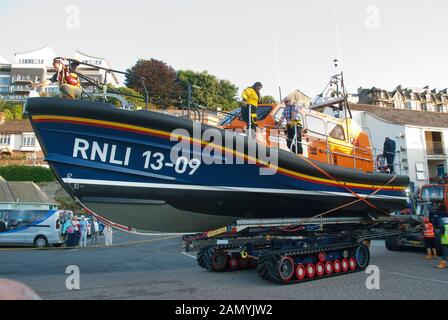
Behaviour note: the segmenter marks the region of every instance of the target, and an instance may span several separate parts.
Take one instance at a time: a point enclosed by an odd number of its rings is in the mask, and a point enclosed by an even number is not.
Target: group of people
[[[423,234],[427,251],[427,256],[424,258],[428,260],[437,259],[437,249],[438,245],[436,239],[436,233],[434,225],[428,217],[423,218],[424,228]],[[440,232],[440,244],[442,259],[437,269],[447,269],[448,249],[448,217],[444,217],[441,219]]]
[[[286,123],[285,129],[285,133],[287,137],[287,144],[289,149],[293,152],[299,154],[303,154],[302,137],[303,124],[302,124],[300,112],[300,107],[293,103],[293,101],[288,97],[282,101],[285,106],[282,117],[280,120],[281,123]],[[256,82],[253,86],[244,90],[242,94],[243,105],[241,109],[241,118],[247,125],[247,129],[250,137],[255,137],[258,121],[257,108],[261,101],[261,90],[263,86],[261,82]]]
[[[100,224],[96,217],[92,217],[92,220],[90,221],[83,215],[79,220],[78,216],[74,216],[69,218],[64,224],[62,229],[62,233],[66,238],[66,247],[69,248],[77,247],[86,248],[88,239],[90,235],[92,246],[94,247],[98,246],[98,242],[100,235]],[[105,245],[112,245],[112,236],[113,232],[111,227],[105,226],[103,231],[105,238]]]

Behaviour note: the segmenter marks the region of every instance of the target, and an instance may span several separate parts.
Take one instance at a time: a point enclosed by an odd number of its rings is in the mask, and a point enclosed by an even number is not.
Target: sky
[[[337,58],[344,73],[348,92],[356,93],[359,87],[379,87],[391,90],[397,86],[422,87],[428,85],[440,89],[448,87],[446,56],[448,52],[448,18],[448,0],[409,1],[401,0],[315,0],[311,1],[299,0],[125,0],[0,0],[0,54],[12,61],[15,53],[33,50],[49,45],[60,55],[71,55],[75,49],[94,56],[106,57],[115,69],[127,69],[139,59],[160,59],[176,69],[206,70],[220,78],[229,80],[236,84],[241,90],[257,81],[264,83],[263,95],[272,95],[278,98],[280,85],[284,94],[298,89],[313,97],[321,92],[335,70],[333,60]]]

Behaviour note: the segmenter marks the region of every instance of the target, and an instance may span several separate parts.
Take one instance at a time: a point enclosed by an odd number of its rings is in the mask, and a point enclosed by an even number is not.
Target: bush
[[[36,183],[47,182],[55,181],[56,179],[51,170],[46,168],[41,167],[19,166],[5,166],[0,168],[0,176],[1,176],[8,181],[31,181]]]

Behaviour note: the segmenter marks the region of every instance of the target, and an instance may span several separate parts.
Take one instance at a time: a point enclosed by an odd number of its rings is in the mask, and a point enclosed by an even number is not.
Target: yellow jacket
[[[242,97],[245,102],[248,102],[246,103],[257,107],[259,103],[259,97],[256,91],[251,87],[248,88],[243,91]]]

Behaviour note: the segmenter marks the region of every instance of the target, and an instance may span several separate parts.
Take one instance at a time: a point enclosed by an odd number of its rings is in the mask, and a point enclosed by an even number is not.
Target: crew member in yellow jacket
[[[257,107],[261,100],[261,96],[260,92],[263,86],[260,82],[256,82],[253,86],[248,88],[243,91],[242,97],[243,101],[242,112],[241,117],[242,115],[242,120],[246,122],[248,126],[248,129],[252,131],[256,130],[258,120],[257,115]]]

